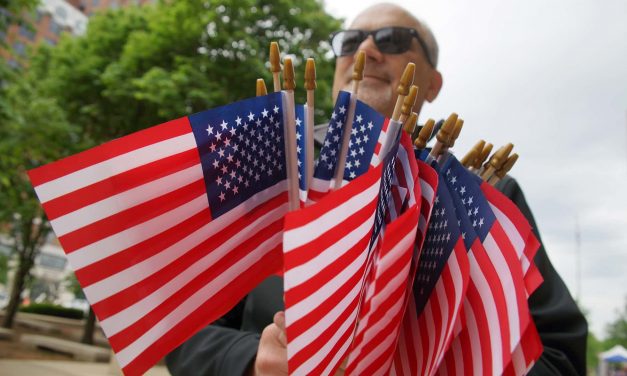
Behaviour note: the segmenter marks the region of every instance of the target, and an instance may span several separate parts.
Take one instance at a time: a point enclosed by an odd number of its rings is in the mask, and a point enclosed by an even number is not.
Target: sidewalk
[[[0,375],[12,376],[33,375],[60,376],[116,376],[116,373],[110,373],[110,367],[109,363],[96,363],[72,361],[53,361],[31,360],[22,360],[0,359]],[[147,376],[168,376],[169,374],[165,366],[155,366],[146,373]]]

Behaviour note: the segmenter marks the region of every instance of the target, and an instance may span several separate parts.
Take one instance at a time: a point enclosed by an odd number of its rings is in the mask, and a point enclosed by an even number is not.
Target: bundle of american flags
[[[538,244],[525,218],[509,200],[444,150],[440,156],[415,147],[398,118],[388,119],[348,92],[341,92],[329,120],[328,131],[315,166],[307,162],[313,117],[306,106],[295,105],[288,90],[252,98],[161,124],[30,171],[30,179],[125,375],[141,374],[200,329],[222,316],[268,275],[283,274],[289,374],[298,375],[332,375],[340,368],[351,375],[524,374],[543,351],[526,300],[542,280],[532,261]]]

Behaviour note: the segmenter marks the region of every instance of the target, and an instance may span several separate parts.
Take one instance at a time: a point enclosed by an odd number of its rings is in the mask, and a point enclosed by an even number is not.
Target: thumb
[[[286,329],[285,314],[283,311],[278,311],[274,316],[273,321],[274,323],[278,328],[280,330],[277,337],[281,345],[285,347],[287,347]]]

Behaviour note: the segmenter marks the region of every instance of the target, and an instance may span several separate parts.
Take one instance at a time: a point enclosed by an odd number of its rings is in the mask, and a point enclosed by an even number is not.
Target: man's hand
[[[285,329],[285,315],[283,311],[275,313],[273,320],[273,324],[268,325],[263,331],[261,336],[257,354],[254,365],[254,376],[279,375],[288,375],[287,356],[287,341]]]

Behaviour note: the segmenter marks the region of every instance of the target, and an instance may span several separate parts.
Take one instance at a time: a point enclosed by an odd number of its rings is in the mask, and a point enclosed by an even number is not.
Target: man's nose
[[[365,53],[367,58],[372,59],[378,62],[382,61],[384,55],[380,52],[375,43],[372,35],[370,35],[359,45],[359,50],[363,50]]]

